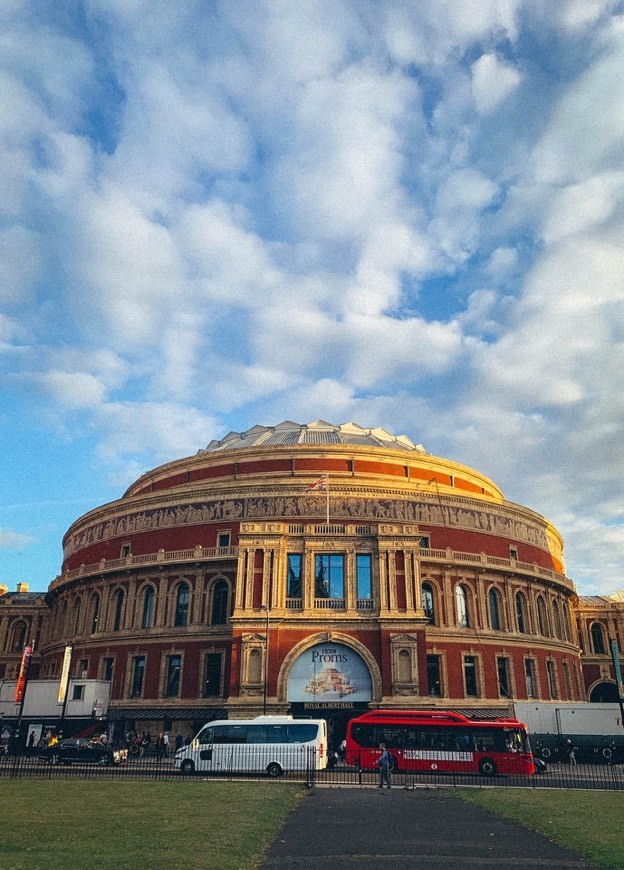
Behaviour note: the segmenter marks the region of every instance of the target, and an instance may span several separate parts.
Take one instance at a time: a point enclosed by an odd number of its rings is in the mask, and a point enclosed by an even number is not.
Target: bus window
[[[214,743],[237,744],[242,744],[246,743],[247,737],[247,726],[233,725],[225,725],[215,726],[214,731]]]
[[[423,729],[420,734],[420,747],[424,749],[443,751],[446,749],[446,731],[442,728],[433,728],[431,729]]]
[[[500,729],[476,729],[474,733],[477,751],[484,752],[490,752],[505,751],[505,735]]]
[[[383,741],[389,748],[403,748],[404,742],[404,732],[405,730],[403,726],[394,727],[392,726],[382,726],[379,730],[379,738],[377,745]]]
[[[474,750],[474,743],[472,734],[466,731],[453,731],[448,734],[448,749],[452,751],[463,751],[465,752]]]
[[[353,726],[353,738],[358,745],[367,748],[377,748],[381,741],[378,738],[377,729],[374,725],[362,724]]]

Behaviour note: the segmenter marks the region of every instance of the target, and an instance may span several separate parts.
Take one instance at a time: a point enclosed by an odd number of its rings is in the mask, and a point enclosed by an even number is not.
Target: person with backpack
[[[380,780],[378,788],[383,788],[385,783],[387,788],[391,789],[391,777],[392,759],[386,747],[385,743],[380,743],[381,754],[376,763],[379,767]]]

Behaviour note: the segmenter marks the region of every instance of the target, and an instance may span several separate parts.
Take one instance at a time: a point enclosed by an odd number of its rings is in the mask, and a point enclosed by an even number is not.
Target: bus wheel
[[[495,763],[492,759],[487,758],[483,758],[479,763],[479,773],[484,776],[494,776],[497,772],[497,767]]]
[[[279,778],[283,774],[283,770],[281,766],[277,762],[273,762],[268,765],[266,770],[267,774],[270,778]]]
[[[192,775],[195,770],[195,766],[193,761],[189,759],[185,759],[181,764],[180,769],[180,773],[183,775]]]

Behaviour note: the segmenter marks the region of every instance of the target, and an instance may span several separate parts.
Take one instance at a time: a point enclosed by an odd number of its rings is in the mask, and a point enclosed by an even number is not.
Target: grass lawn
[[[300,785],[270,782],[235,783],[188,780],[171,782],[23,780],[0,780],[0,867],[4,870],[81,870],[91,866],[104,870],[169,870],[176,868],[183,870],[247,870],[254,867],[281,825],[284,818],[304,793]]]
[[[566,790],[559,791],[542,789],[538,790],[502,789],[491,789],[457,790],[456,794],[465,800],[477,804],[502,816],[516,820],[527,827],[544,834],[557,843],[572,849],[596,862],[617,870],[624,868],[624,839],[621,834],[624,817],[624,794],[609,792]]]

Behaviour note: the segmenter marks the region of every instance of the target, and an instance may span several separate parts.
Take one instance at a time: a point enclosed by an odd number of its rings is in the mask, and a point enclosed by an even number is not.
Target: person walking
[[[385,743],[380,743],[381,754],[376,763],[379,767],[380,780],[379,783],[378,788],[383,788],[385,782],[386,788],[391,789],[391,757],[386,747]]]

